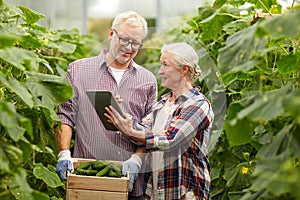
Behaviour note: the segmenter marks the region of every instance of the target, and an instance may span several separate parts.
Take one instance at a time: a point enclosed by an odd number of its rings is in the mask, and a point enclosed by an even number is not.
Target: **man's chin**
[[[117,58],[119,59],[117,60],[120,64],[124,64],[128,63],[131,59],[131,57],[119,57],[121,58]]]

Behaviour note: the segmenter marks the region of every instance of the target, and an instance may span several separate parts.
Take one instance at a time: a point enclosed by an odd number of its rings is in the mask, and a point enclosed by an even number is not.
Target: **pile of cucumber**
[[[95,160],[97,161],[86,162],[82,163],[75,168],[75,172],[74,173],[78,175],[96,176],[101,177],[121,177],[122,175],[121,170],[122,172],[122,166],[119,164],[114,163],[107,160]]]

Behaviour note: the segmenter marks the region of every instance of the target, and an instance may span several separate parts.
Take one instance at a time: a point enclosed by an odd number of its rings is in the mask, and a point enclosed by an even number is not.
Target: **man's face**
[[[112,29],[112,34],[110,46],[110,50],[114,58],[118,63],[123,64],[127,63],[137,55],[139,49],[142,45],[143,40],[144,32],[142,28],[132,24],[125,23],[115,28],[117,29]]]

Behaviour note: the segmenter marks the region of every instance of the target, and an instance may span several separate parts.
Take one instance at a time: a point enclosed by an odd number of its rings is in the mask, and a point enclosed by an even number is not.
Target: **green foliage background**
[[[300,142],[300,93],[299,89],[300,49],[300,8],[292,7],[283,13],[276,1],[246,1],[254,5],[247,8],[248,14],[242,16],[240,7],[245,1],[220,1],[199,8],[197,16],[183,18],[182,22],[176,28],[153,34],[138,57],[136,62],[144,64],[156,74],[159,67],[160,48],[163,43],[185,41],[194,46],[200,56],[200,65],[202,69],[202,75],[196,83],[211,100],[216,116],[209,149],[212,172],[212,184],[211,199],[217,200],[226,199],[234,200],[259,199],[300,199],[300,177],[299,164]],[[49,30],[37,24],[43,15],[21,6],[15,7],[0,0],[0,145],[0,199],[65,199],[65,182],[61,182],[55,171],[56,158],[57,152],[53,124],[58,118],[55,111],[57,106],[72,96],[72,89],[64,77],[67,67],[70,62],[79,58],[90,56],[98,43],[97,38],[87,35],[82,37],[77,30]],[[281,15],[275,17],[254,19],[256,9],[262,9],[262,12]],[[160,95],[167,91],[159,86]]]

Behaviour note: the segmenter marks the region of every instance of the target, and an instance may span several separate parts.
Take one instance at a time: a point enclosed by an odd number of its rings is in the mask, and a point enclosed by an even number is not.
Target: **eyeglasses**
[[[122,46],[128,46],[130,44],[132,49],[137,50],[143,46],[143,44],[138,42],[132,41],[130,43],[130,40],[125,38],[120,37],[115,29],[113,29],[116,34],[116,36],[117,36],[119,40],[119,44]]]

